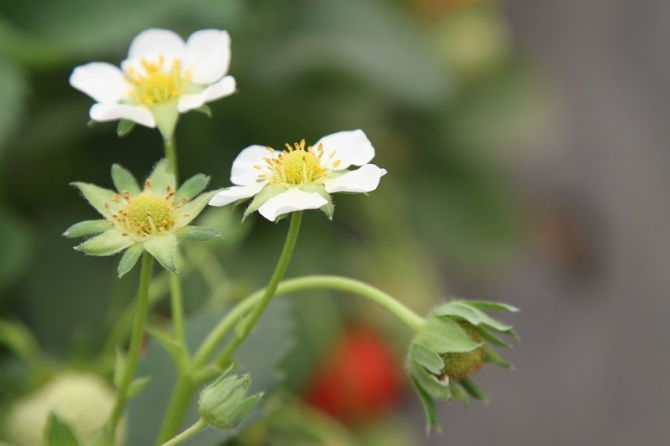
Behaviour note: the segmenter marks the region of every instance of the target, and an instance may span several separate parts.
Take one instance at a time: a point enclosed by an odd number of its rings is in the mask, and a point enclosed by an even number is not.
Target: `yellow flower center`
[[[131,67],[127,69],[126,80],[133,86],[129,92],[130,96],[135,99],[148,106],[152,106],[166,103],[174,101],[178,99],[182,92],[183,87],[190,82],[191,74],[187,72],[182,74],[180,62],[178,59],[174,59],[171,67],[167,72],[164,68],[165,57],[161,54],[156,62],[151,62],[142,57],[141,64],[144,69],[144,74]]]
[[[145,237],[166,232],[173,227],[176,222],[177,215],[177,211],[180,206],[175,204],[173,199],[174,193],[168,186],[168,192],[166,196],[158,195],[149,190],[132,197],[127,193],[117,196],[118,200],[123,199],[127,201],[127,205],[125,207],[114,214],[112,224],[116,226],[127,235],[131,234],[135,236]]]
[[[269,178],[267,173],[260,174],[258,178],[271,180],[275,184],[295,185],[312,184],[322,182],[328,175],[329,168],[322,167],[321,161],[324,154],[322,143],[315,149],[310,146],[306,147],[304,138],[300,143],[295,143],[293,147],[286,143],[287,150],[282,152],[275,158],[273,148],[268,148],[274,156],[265,159],[269,173]],[[336,167],[340,164],[339,160],[332,163],[332,167]],[[263,166],[253,166],[259,170],[263,170]],[[334,152],[328,157],[333,158]]]

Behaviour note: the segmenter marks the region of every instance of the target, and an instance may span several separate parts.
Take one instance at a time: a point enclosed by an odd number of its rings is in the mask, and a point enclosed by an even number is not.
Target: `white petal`
[[[129,48],[128,59],[138,59],[144,57],[149,58],[161,54],[168,58],[171,57],[181,58],[184,52],[185,46],[183,39],[178,35],[172,31],[164,29],[149,29],[142,32],[134,38]]]
[[[110,64],[101,62],[94,62],[82,66],[76,67],[73,71],[69,79],[70,85],[92,97],[96,102],[111,103],[117,102],[127,97],[130,86],[125,80],[123,74],[119,68]]]
[[[192,34],[187,40],[184,55],[182,59],[182,68],[191,70],[192,77],[191,81],[198,84],[210,84],[215,82],[222,78],[227,72],[229,67],[231,57],[230,44],[230,35],[226,31],[211,29],[198,31]]]
[[[325,188],[328,193],[343,192],[351,192],[364,193],[372,191],[378,187],[381,177],[387,173],[385,169],[380,168],[373,164],[366,164],[358,169],[344,174],[338,177],[331,179],[325,179],[324,184]]]
[[[278,216],[295,211],[310,209],[317,209],[329,203],[318,193],[311,193],[305,192],[297,188],[292,188],[284,192],[273,197],[263,204],[258,210],[261,215],[271,221],[275,221]]]
[[[224,206],[226,205],[242,199],[251,197],[257,194],[266,185],[265,181],[243,186],[233,186],[216,193],[209,202],[209,205],[216,206]]]
[[[359,130],[337,132],[322,138],[312,147],[316,148],[319,144],[323,144],[324,154],[322,163],[325,167],[337,170],[342,170],[347,168],[352,165],[361,166],[370,162],[374,157],[375,151],[371,143],[363,131]],[[335,168],[332,167],[332,163],[337,161],[338,159],[341,163]],[[334,152],[336,153],[331,159],[330,156]]]
[[[264,158],[276,157],[277,152],[268,150],[267,146],[254,145],[243,149],[233,162],[231,173],[231,183],[239,185],[247,185],[255,183],[259,178],[259,174],[262,174],[266,169],[267,164]],[[260,165],[261,169],[254,167]]]
[[[145,108],[123,104],[117,104],[99,103],[92,106],[90,110],[90,117],[95,121],[101,122],[122,119],[130,120],[142,125],[153,128],[157,126],[151,113]]]
[[[201,92],[196,94],[185,94],[180,97],[178,103],[178,112],[183,113],[200,107],[204,104],[231,94],[235,92],[236,85],[235,80],[232,76],[226,76],[218,82],[211,85],[206,88]]]

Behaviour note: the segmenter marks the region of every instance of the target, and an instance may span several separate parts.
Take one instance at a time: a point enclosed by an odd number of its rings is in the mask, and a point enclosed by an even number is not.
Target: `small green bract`
[[[83,221],[72,226],[63,233],[68,237],[94,236],[74,248],[90,255],[101,256],[112,255],[125,250],[118,267],[119,278],[130,271],[144,251],[148,252],[166,269],[176,272],[176,254],[178,239],[205,241],[221,235],[214,229],[188,225],[204,208],[216,191],[201,193],[209,182],[209,177],[199,174],[186,181],[177,190],[175,176],[170,169],[168,159],[162,159],[155,167],[141,189],[133,175],[121,166],[114,165],[111,172],[116,191],[101,188],[92,184],[79,182],[73,183],[93,207],[102,215],[104,219]]]

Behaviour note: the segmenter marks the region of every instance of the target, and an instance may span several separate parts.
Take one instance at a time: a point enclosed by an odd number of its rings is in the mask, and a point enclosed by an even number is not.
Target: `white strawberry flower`
[[[229,34],[224,30],[208,29],[195,32],[185,41],[173,31],[162,29],[148,29],[136,36],[130,46],[127,59],[122,62],[120,68],[105,62],[93,62],[75,68],[70,78],[70,85],[93,98],[97,102],[90,108],[90,118],[95,121],[127,120],[149,127],[158,127],[166,139],[170,138],[179,115],[188,111],[201,108],[207,103],[234,93],[236,86],[234,77],[227,75],[231,56]]]
[[[286,144],[287,150],[277,151],[268,147],[256,145],[248,147],[241,152],[232,164],[231,182],[236,185],[217,192],[208,204],[215,206],[223,206],[240,200],[255,197],[245,212],[245,217],[256,210],[270,221],[274,221],[279,217],[290,212],[309,209],[320,209],[331,219],[334,207],[331,200],[330,193],[340,192],[365,193],[375,190],[386,170],[369,163],[374,157],[376,151],[362,130],[336,132],[322,138],[313,146],[305,146],[304,140],[292,146]],[[347,170],[352,166],[362,166],[355,170]]]

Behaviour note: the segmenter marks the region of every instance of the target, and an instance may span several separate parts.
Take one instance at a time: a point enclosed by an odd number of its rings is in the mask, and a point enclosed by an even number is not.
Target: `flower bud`
[[[222,429],[228,429],[235,428],[254,407],[263,395],[262,391],[247,398],[246,394],[251,382],[250,374],[228,376],[229,370],[222,374],[217,380],[202,391],[199,401],[199,409],[202,419],[209,425]]]

